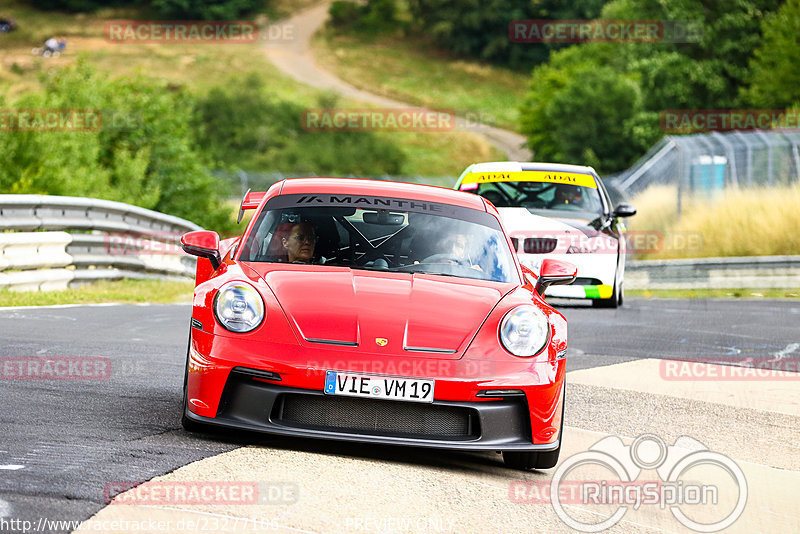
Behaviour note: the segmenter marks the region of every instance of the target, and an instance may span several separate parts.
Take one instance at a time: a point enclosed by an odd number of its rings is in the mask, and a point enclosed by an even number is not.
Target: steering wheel
[[[464,266],[469,266],[466,258],[461,257],[448,253],[439,253],[427,257],[423,259],[420,263],[427,264],[437,264],[435,263],[443,264],[456,264]]]

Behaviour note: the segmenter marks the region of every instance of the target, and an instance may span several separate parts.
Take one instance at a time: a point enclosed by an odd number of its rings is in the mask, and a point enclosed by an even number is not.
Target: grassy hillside
[[[104,24],[106,20],[133,19],[143,17],[135,11],[128,9],[104,9],[90,15],[41,12],[23,4],[5,2],[1,11],[17,20],[19,29],[8,34],[0,34],[0,97],[5,99],[4,106],[26,92],[38,90],[42,73],[74,63],[80,58],[112,77],[122,77],[137,73],[185,87],[198,94],[204,94],[238,74],[256,72],[269,80],[267,90],[271,97],[311,108],[319,107],[318,101],[325,95],[285,76],[268,61],[259,44],[194,44],[113,43],[104,38]],[[407,155],[402,174],[428,176],[457,175],[469,164],[478,159],[496,159],[504,156],[481,138],[466,132],[446,133],[386,133],[377,134],[401,149]],[[67,49],[60,58],[42,58],[31,54],[31,49],[53,35],[67,39]],[[305,7],[309,2],[305,0],[298,5],[282,1],[273,6],[273,14],[285,15],[293,9]],[[366,107],[356,102],[339,101],[338,106]],[[282,171],[286,169],[251,169],[269,171]]]
[[[441,52],[433,52],[431,47],[415,40],[392,37],[369,37],[336,33],[330,29],[317,34],[313,42],[315,55],[320,63],[343,79],[361,89],[418,105],[456,110],[459,116],[474,117],[482,122],[512,130],[519,129],[518,109],[528,89],[529,75],[471,60],[457,60]]]

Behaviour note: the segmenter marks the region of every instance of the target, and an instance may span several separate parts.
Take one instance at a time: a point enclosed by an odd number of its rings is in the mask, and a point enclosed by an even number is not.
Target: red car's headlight
[[[214,313],[219,324],[229,331],[240,333],[250,332],[259,326],[265,317],[265,307],[263,299],[258,291],[247,283],[238,281],[227,282],[222,286],[215,297],[214,304]]]
[[[507,313],[501,322],[499,332],[500,339],[503,345],[510,353],[520,357],[530,357],[538,354],[547,343],[549,335],[549,322],[544,313],[534,305],[522,305],[516,307]]]

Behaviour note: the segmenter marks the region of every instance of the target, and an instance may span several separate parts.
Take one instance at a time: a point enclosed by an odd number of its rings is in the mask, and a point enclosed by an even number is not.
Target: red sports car
[[[569,264],[545,259],[539,277],[520,265],[494,207],[479,196],[437,187],[391,182],[330,178],[296,178],[276,183],[266,192],[247,192],[241,210],[257,209],[243,236],[222,241],[214,231],[195,231],[181,238],[184,251],[199,256],[184,387],[183,427],[193,431],[211,425],[285,435],[450,449],[502,451],[506,465],[524,469],[553,467],[558,459],[562,431],[567,324],[563,316],[540,298],[546,285],[572,282],[577,271]]]

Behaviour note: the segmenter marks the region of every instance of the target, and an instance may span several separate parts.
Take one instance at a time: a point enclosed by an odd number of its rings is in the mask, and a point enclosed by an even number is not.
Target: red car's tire
[[[187,355],[185,367],[183,390],[183,398],[181,418],[181,425],[186,431],[193,432],[209,432],[212,428],[208,426],[190,419],[186,416],[188,409],[188,378],[189,358],[189,354],[191,343],[191,332],[190,337],[189,345],[187,348]]]
[[[565,394],[566,388],[564,384],[564,391],[562,395],[562,415],[559,433],[559,446],[555,449],[551,451],[541,452],[529,452],[503,451],[503,458],[504,462],[507,467],[520,470],[543,469],[549,469],[557,465],[563,440],[564,412],[565,404]]]

